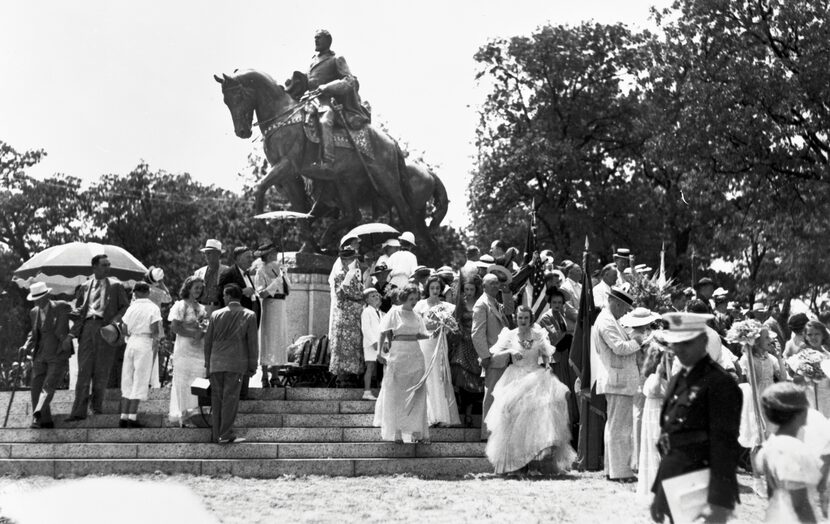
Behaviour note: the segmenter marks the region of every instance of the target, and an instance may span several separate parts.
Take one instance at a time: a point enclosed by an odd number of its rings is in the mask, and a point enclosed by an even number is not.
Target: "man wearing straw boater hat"
[[[49,295],[51,291],[44,282],[32,283],[27,299],[35,304],[30,312],[31,330],[22,349],[31,356],[32,362],[31,396],[32,400],[33,419],[30,427],[35,429],[55,427],[51,415],[50,404],[56,389],[64,377],[68,369],[68,361],[73,351],[72,339],[69,335],[69,320],[72,307],[66,302],[50,300]]]
[[[635,331],[630,337],[618,320],[633,309],[633,298],[623,287],[615,286],[609,292],[607,305],[602,309],[591,329],[591,350],[601,363],[596,368],[596,394],[605,394],[607,402],[607,415],[604,440],[605,452],[605,470],[607,478],[612,481],[627,483],[636,481],[632,467],[634,430],[633,425],[633,411],[634,399],[639,383],[639,370],[637,364],[637,356],[643,342],[643,334]]]
[[[665,515],[671,516],[663,481],[689,473],[709,468],[710,476],[706,498],[708,504],[699,517],[708,522],[726,522],[738,499],[738,485],[736,475],[739,449],[738,440],[742,400],[741,393],[735,381],[708,356],[706,322],[714,317],[709,314],[683,313],[667,313],[662,316],[669,328],[659,332],[659,338],[669,345],[682,366],[682,370],[673,377],[668,387],[660,418],[661,434],[658,446],[662,458],[652,491],[656,494],[650,510],[655,522],[663,522]]]
[[[223,294],[219,282],[222,273],[226,271],[228,267],[222,264],[220,259],[223,252],[221,242],[215,239],[208,239],[204,248],[200,250],[203,254],[206,261],[206,265],[196,270],[194,276],[204,279],[205,289],[199,301],[204,306],[208,316],[214,311],[223,306],[222,298]]]

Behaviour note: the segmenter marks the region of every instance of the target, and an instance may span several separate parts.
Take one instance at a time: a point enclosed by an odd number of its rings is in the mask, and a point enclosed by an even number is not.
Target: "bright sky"
[[[639,27],[649,27],[649,6],[668,4],[667,0],[519,0],[386,2],[382,1],[277,2],[273,1],[220,2],[213,0],[127,2],[108,0],[16,2],[3,6],[4,27],[0,34],[0,70],[3,76],[0,98],[0,138],[19,150],[43,148],[49,155],[31,174],[42,178],[59,171],[91,182],[104,173],[126,174],[143,159],[154,170],[189,173],[197,180],[239,190],[238,172],[246,169],[248,152],[261,149],[260,143],[237,139],[213,74],[248,68],[264,70],[282,82],[294,69],[306,71],[314,50],[314,30],[325,27],[334,35],[332,50],[344,56],[361,84],[361,95],[372,103],[375,118],[387,122],[390,130],[435,165],[450,194],[449,223],[466,225],[466,184],[474,164],[477,109],[486,93],[475,81],[474,52],[490,38],[526,35],[543,23],[574,24],[590,19],[605,23],[620,21]]]

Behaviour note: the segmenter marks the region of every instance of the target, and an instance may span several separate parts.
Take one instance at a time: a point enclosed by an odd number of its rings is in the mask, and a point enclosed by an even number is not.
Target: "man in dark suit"
[[[690,313],[667,313],[662,316],[670,328],[660,332],[660,337],[670,345],[683,368],[670,382],[661,413],[661,434],[658,446],[662,458],[652,491],[656,494],[650,510],[655,522],[663,522],[665,515],[670,514],[662,481],[709,467],[711,473],[707,498],[708,505],[698,517],[706,522],[725,522],[739,499],[736,473],[739,451],[738,438],[742,400],[741,392],[734,379],[708,356],[706,349],[707,344],[706,323],[713,315]]]
[[[100,331],[102,327],[119,322],[129,306],[127,295],[121,283],[115,279],[109,277],[110,263],[106,255],[101,254],[92,258],[93,277],[83,284],[79,289],[72,315],[74,322],[70,334],[73,338],[79,338],[78,357],[78,371],[75,394],[75,399],[68,422],[86,419],[89,400],[89,387],[92,382],[92,412],[99,415],[102,411],[104,397],[115,355],[115,347],[107,342],[101,335]]]
[[[33,373],[31,384],[31,392],[33,411],[33,419],[30,427],[36,429],[54,427],[51,414],[50,403],[57,388],[68,371],[68,361],[73,351],[72,339],[69,335],[69,319],[72,307],[69,303],[49,300],[50,289],[43,283],[33,283],[27,299],[36,303],[30,312],[31,330],[22,350],[31,356]]]
[[[236,284],[228,284],[223,290],[223,298],[227,306],[212,313],[204,341],[205,361],[212,392],[211,400],[212,414],[212,441],[221,444],[225,444],[244,440],[237,437],[232,428],[237,412],[242,381],[256,371],[258,356],[258,336],[255,314],[240,305],[242,291]]]
[[[256,315],[258,323],[260,319],[261,310],[257,294],[256,294],[252,278],[248,274],[253,258],[251,249],[247,247],[242,246],[233,249],[233,265],[223,270],[219,279],[219,288],[223,290],[227,284],[236,284],[241,288],[243,295],[239,303],[245,308],[253,311]],[[222,305],[227,306],[223,301]]]
[[[240,304],[245,308],[254,312],[257,319],[257,326],[259,326],[261,314],[261,306],[259,298],[256,293],[253,282],[248,273],[253,259],[252,251],[248,247],[240,246],[233,249],[233,265],[223,270],[219,279],[219,289],[223,290],[227,284],[237,284],[242,290],[243,295],[240,300]],[[242,383],[240,394],[240,400],[248,400],[249,377],[244,377]],[[222,305],[227,307],[227,303],[222,298]],[[267,371],[263,380],[267,383]]]

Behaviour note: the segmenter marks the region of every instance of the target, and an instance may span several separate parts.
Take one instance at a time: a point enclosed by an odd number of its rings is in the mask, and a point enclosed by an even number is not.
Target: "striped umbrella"
[[[122,281],[130,286],[144,277],[147,269],[141,262],[123,248],[112,245],[94,243],[74,242],[51,247],[35,255],[16,270],[13,275],[14,282],[27,290],[34,282],[45,282],[52,290],[52,296],[72,297],[78,285],[82,284],[92,276],[91,260],[95,255],[106,254],[111,264],[110,276]]]

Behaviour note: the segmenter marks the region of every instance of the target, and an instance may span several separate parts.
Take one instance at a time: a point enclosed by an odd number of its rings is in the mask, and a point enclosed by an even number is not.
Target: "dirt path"
[[[147,475],[133,478],[156,483],[172,483],[189,487],[221,522],[228,524],[288,522],[427,522],[431,524],[449,522],[512,522],[516,523],[551,522],[617,524],[650,522],[647,501],[639,500],[632,485],[621,485],[608,482],[601,473],[576,473],[564,478],[537,480],[533,479],[521,480],[480,476],[457,480],[423,480],[407,476],[344,478],[308,477],[269,480],[183,476]],[[751,479],[740,476],[742,504],[737,507],[735,522],[762,522],[766,502],[749,490]],[[0,493],[30,490],[74,481],[35,477],[19,479],[0,478]],[[187,516],[170,511],[171,522],[187,524]]]

